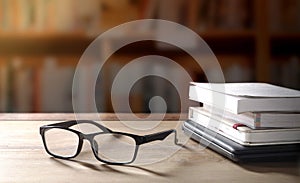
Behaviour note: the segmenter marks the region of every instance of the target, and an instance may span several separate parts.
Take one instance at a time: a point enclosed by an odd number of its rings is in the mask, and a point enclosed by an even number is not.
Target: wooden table
[[[50,123],[50,121],[70,119],[75,117],[71,114],[0,114],[0,182],[244,182],[281,182],[300,182],[300,161],[296,162],[274,162],[264,163],[236,164],[228,160],[208,149],[194,148],[182,148],[169,158],[160,162],[141,166],[116,166],[103,164],[94,158],[89,146],[84,147],[85,151],[73,160],[63,160],[52,158],[45,153],[39,133],[39,126]],[[179,116],[175,114],[171,114],[166,116],[164,124],[167,127],[172,125]],[[105,120],[115,120],[114,114],[101,114]],[[196,142],[189,140],[185,147],[199,147]],[[118,130],[122,130],[121,126]],[[115,123],[111,121],[111,124]]]

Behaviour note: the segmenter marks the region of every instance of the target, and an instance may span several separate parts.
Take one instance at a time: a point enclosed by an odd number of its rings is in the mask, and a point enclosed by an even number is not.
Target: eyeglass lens
[[[110,162],[117,163],[126,163],[131,162],[134,158],[136,148],[136,144],[135,140],[131,137],[126,135],[111,133],[104,133],[102,134],[96,135],[94,138],[94,144],[97,144],[95,148],[97,155],[100,159]]]
[[[135,139],[131,137],[126,135],[115,133],[100,133],[93,137],[92,145],[96,156],[100,159],[108,162],[115,163],[126,163],[130,162],[134,159],[136,148],[136,144]],[[75,156],[78,149],[79,143],[79,136],[74,132],[58,128],[53,128],[45,131],[45,143],[49,152],[54,155],[67,158]]]
[[[70,131],[58,128],[53,128],[46,131],[45,132],[45,141],[48,151],[53,154],[57,156],[66,157],[66,158],[71,157],[75,155],[77,151],[79,142],[79,137],[77,134]]]

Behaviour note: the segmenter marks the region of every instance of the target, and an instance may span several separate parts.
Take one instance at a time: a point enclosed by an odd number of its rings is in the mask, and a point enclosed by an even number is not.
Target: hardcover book
[[[300,144],[287,144],[273,145],[251,146],[244,146],[229,139],[219,134],[215,134],[211,131],[206,128],[201,126],[190,120],[186,120],[182,126],[183,131],[189,136],[193,139],[197,141],[201,144],[208,147],[213,150],[230,159],[236,162],[250,162],[254,161],[258,162],[269,161],[284,161],[288,160],[297,161],[299,158]]]

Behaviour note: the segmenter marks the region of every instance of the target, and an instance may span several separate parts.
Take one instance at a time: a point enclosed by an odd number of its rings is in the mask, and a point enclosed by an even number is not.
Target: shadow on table
[[[169,175],[169,174],[151,170],[146,168],[132,165],[119,165],[95,164],[90,163],[82,161],[74,160],[75,159],[65,160],[59,159],[51,157],[50,158],[50,159],[61,165],[65,167],[72,168],[74,168],[65,162],[67,161],[71,162],[75,162],[83,166],[93,170],[96,171],[102,171],[100,172],[106,171],[113,172],[121,174],[126,174],[130,175],[135,173],[133,172],[142,171],[143,171],[143,174],[148,173],[146,174],[159,176],[164,177],[168,177],[172,175]],[[124,166],[124,170],[120,170],[122,166],[123,168]],[[127,171],[130,169],[131,169],[131,171]],[[118,167],[120,168],[115,168]],[[136,170],[138,171],[133,171]]]
[[[289,160],[280,160],[276,161],[260,162],[255,162],[239,163],[239,166],[249,171],[261,173],[281,173],[294,176],[300,176],[300,159],[291,159]]]

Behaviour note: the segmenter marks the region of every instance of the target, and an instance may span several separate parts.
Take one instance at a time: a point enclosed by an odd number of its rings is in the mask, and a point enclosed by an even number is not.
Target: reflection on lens
[[[46,145],[49,151],[53,154],[59,156],[66,157],[66,158],[74,156],[76,154],[79,142],[79,138],[77,134],[67,130],[56,128],[52,128],[54,129],[47,130],[45,133],[45,139]]]
[[[105,134],[101,134],[94,137],[94,148],[97,148],[96,152],[99,158],[106,161],[116,163],[127,163],[132,161],[134,157],[136,146],[135,140],[131,137],[130,136],[112,133],[103,133]]]

